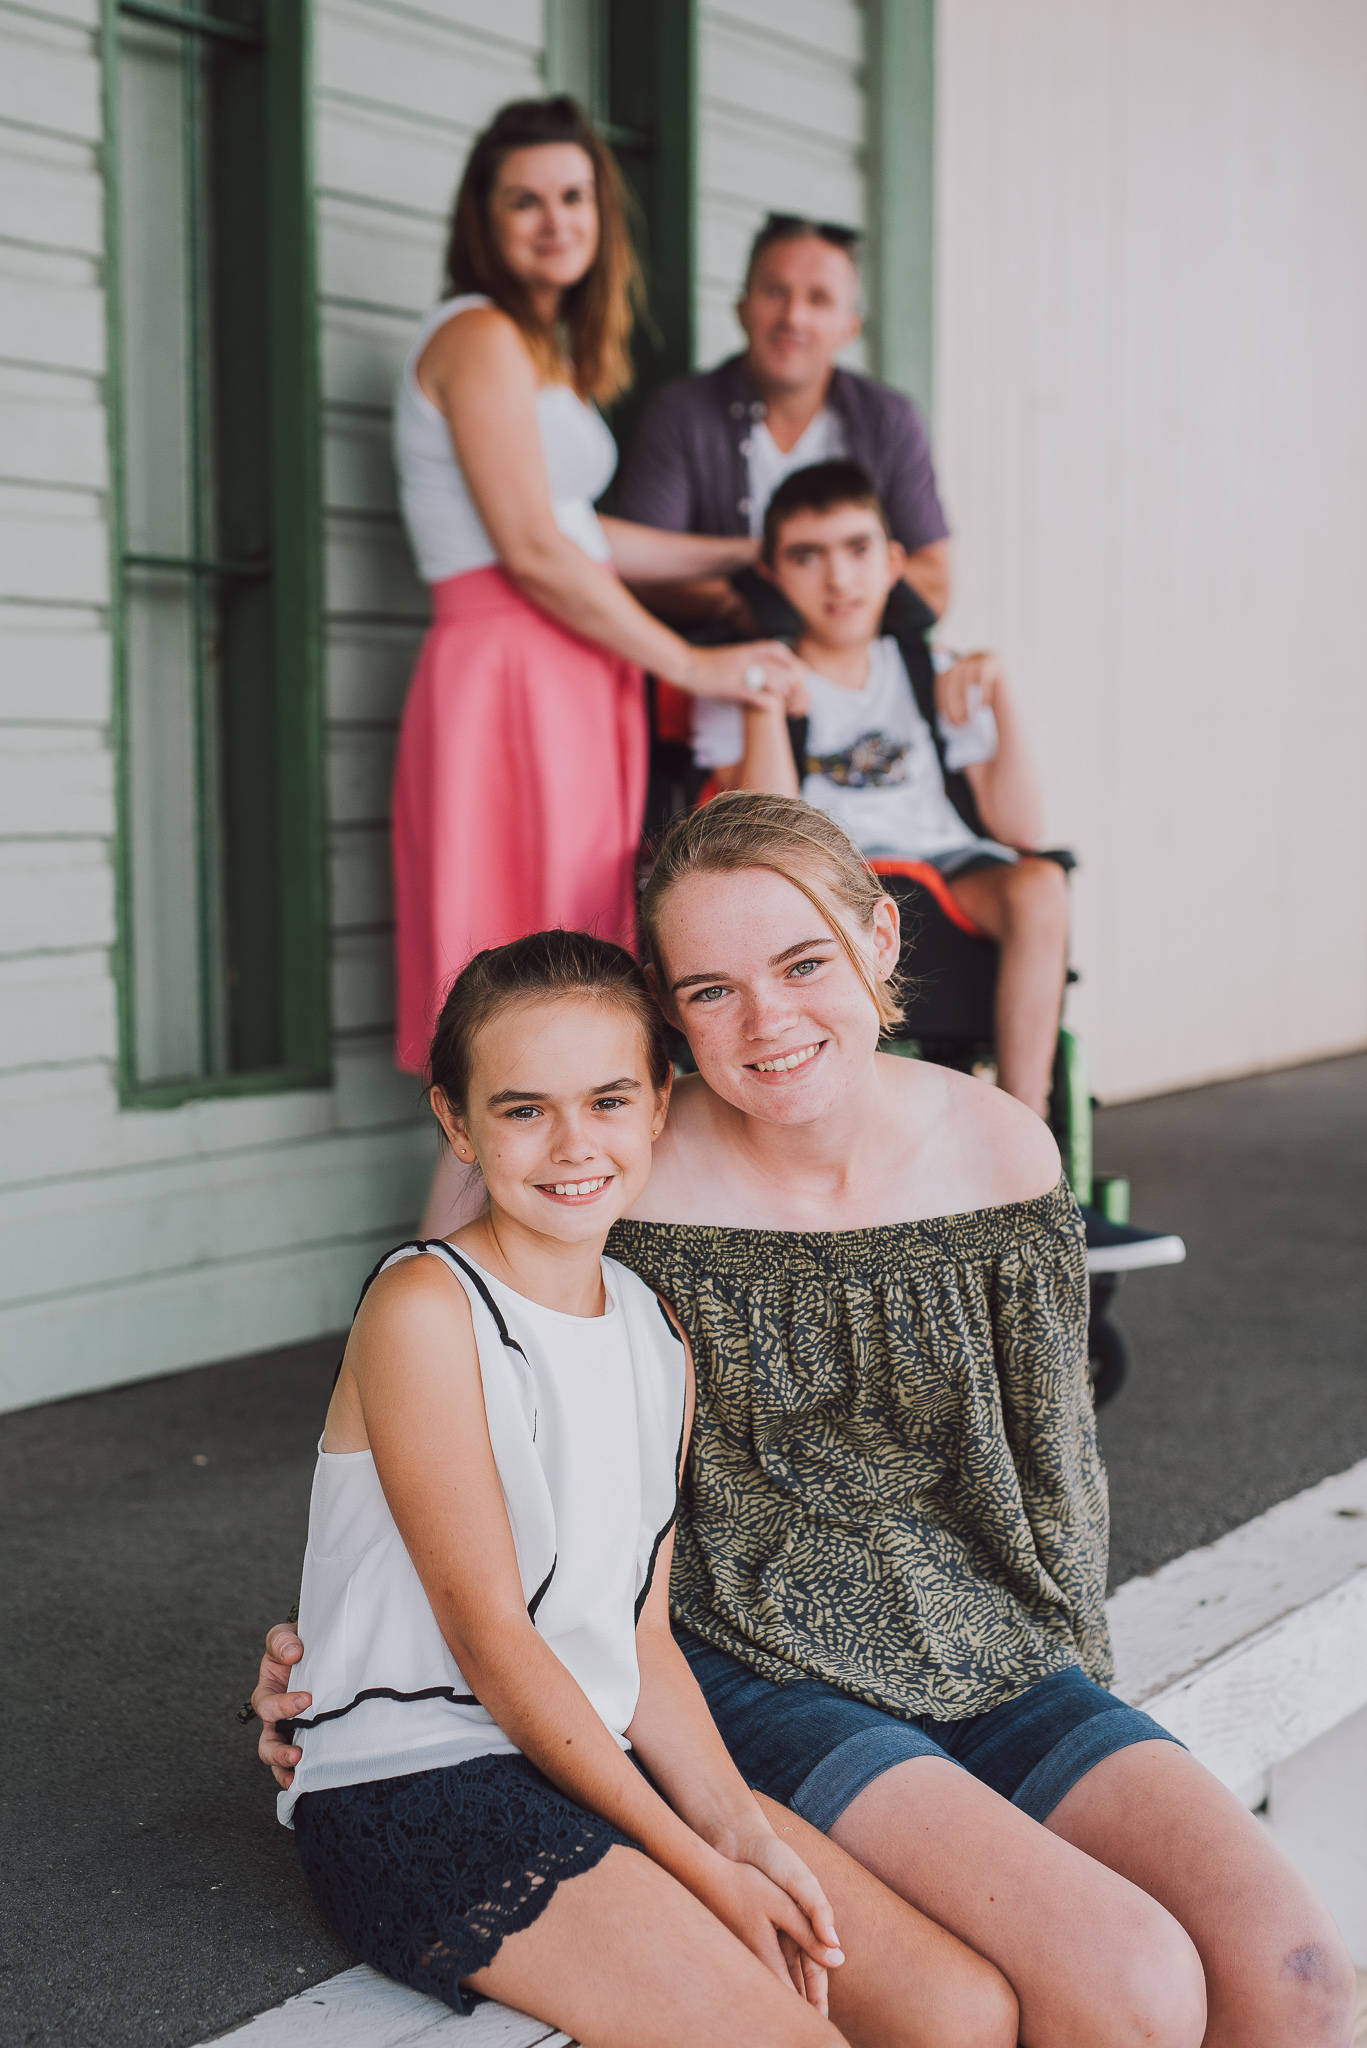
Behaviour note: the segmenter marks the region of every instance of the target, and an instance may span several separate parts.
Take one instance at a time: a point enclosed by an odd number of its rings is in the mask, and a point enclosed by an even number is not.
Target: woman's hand
[[[250,1701],[262,1723],[257,1754],[270,1767],[280,1787],[288,1789],[303,1751],[283,1741],[277,1733],[277,1724],[304,1713],[313,1700],[310,1692],[287,1693],[291,1667],[303,1659],[304,1645],[289,1624],[277,1624],[268,1631],[257,1684]]]
[[[936,677],[936,709],[950,725],[963,726],[978,706],[995,708],[998,697],[1005,687],[1005,669],[1001,658],[990,651],[983,650],[960,656],[951,668]],[[979,692],[976,703],[970,702],[969,693],[972,688]]]
[[[828,2013],[827,1972],[843,1962],[828,1902],[807,1867],[768,1829],[734,1859],[719,1856],[700,1895],[704,1904],[776,1975],[788,1982],[824,2016]]]
[[[694,649],[687,673],[669,678],[698,696],[722,699],[753,707],[780,703],[788,716],[801,716],[807,711],[808,701],[802,666],[790,649],[781,642],[772,640],[710,649]],[[756,671],[763,671],[763,684],[756,689],[745,679]]]

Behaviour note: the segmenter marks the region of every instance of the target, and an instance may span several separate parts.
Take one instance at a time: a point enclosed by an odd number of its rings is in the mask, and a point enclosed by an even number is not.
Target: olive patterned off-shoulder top
[[[606,1248],[672,1303],[694,1346],[697,1412],[681,1498],[670,1597],[677,1622],[778,1684],[812,1675],[901,1717],[968,1718],[1005,1703],[1039,1680],[1075,1663],[1103,1684],[1112,1673],[1104,1606],[1108,1537],[1107,1487],[1097,1448],[1086,1357],[1087,1284],[1081,1219],[1065,1182],[1047,1196],[968,1214],[854,1231],[801,1233],[619,1221]]]

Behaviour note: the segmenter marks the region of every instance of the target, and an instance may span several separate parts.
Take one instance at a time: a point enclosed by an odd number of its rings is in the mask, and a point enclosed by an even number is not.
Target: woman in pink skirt
[[[643,669],[696,693],[753,702],[753,692],[800,700],[797,663],[778,642],[698,651],[642,609],[621,579],[653,582],[727,573],[754,558],[754,542],[669,534],[594,514],[616,464],[615,442],[595,407],[615,399],[630,383],[629,338],[641,289],[615,162],[573,101],[562,98],[507,105],[473,147],[457,198],[447,262],[451,295],[427,317],[405,362],[396,397],[394,437],[404,516],[420,572],[433,589],[434,614],[404,710],[395,776],[392,831],[396,913],[398,1066],[420,1072],[446,989],[472,952],[557,924],[631,944],[635,935],[634,864],[644,808],[648,752]]]

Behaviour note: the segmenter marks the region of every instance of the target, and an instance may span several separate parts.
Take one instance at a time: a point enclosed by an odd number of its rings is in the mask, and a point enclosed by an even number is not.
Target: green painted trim
[[[172,1082],[139,1086],[124,1100],[123,1107],[154,1111],[179,1108],[193,1102],[312,1090],[328,1084],[328,1076],[310,1067],[275,1067],[181,1083]]]
[[[868,46],[866,68],[869,120],[868,330],[872,365],[878,377],[912,395],[929,419],[933,406],[934,174],[935,69],[934,60],[934,0],[866,0]]]

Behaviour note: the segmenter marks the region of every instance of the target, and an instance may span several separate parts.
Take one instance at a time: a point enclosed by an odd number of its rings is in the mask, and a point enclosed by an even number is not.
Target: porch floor
[[[315,1914],[235,1708],[251,1684],[264,1625],[286,1612],[298,1586],[313,1452],[340,1343],[331,1339],[23,1412],[0,1420],[0,1517],[6,1566],[0,1588],[4,1713],[0,1800],[7,1851],[0,1866],[0,2039],[21,2048],[186,2048],[346,1967],[351,1960]],[[1183,1234],[1187,1266],[1130,1277],[1116,1307],[1134,1348],[1133,1376],[1100,1422],[1113,1493],[1115,1583],[1199,1545],[1367,1453],[1367,1258],[1367,1054],[1101,1112],[1097,1166],[1132,1175],[1135,1221]]]

